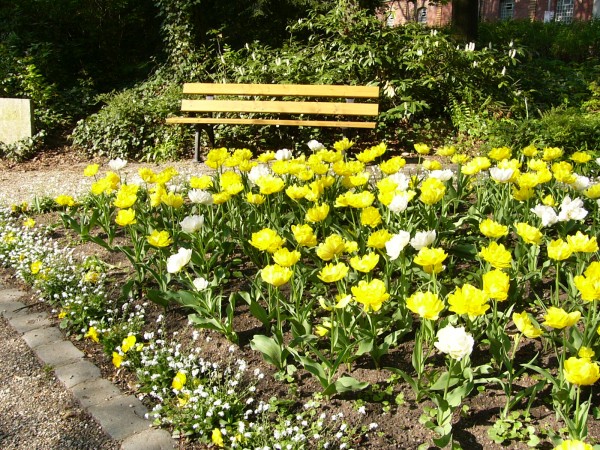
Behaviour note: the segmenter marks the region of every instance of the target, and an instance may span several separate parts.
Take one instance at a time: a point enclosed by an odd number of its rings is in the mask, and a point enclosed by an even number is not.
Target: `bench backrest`
[[[279,113],[298,114],[316,114],[364,116],[377,116],[379,112],[378,104],[379,88],[375,86],[306,85],[280,84],[226,84],[204,83],[185,83],[183,89],[184,98],[182,102],[181,111],[186,112]],[[246,99],[210,99],[213,96],[224,96],[249,97]],[[289,100],[269,100],[274,97],[293,97]],[[346,99],[342,102],[330,101],[333,98]],[[197,99],[199,95],[208,96],[209,99]],[[358,102],[354,99],[371,101],[371,103]]]

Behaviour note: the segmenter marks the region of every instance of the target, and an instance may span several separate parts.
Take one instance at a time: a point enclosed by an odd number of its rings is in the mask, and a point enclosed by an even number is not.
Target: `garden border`
[[[10,288],[0,284],[0,313],[8,322],[11,328],[15,330],[32,350],[43,364],[51,366],[57,379],[74,397],[85,411],[89,413],[107,435],[117,441],[121,441],[121,450],[164,450],[176,448],[176,443],[167,430],[153,428],[151,421],[145,418],[148,409],[135,397],[124,393],[116,386],[100,376],[99,368],[86,359],[83,353],[69,341],[65,339],[63,333],[53,325],[48,314],[41,312],[28,313],[28,306],[20,301],[27,293],[23,290]]]

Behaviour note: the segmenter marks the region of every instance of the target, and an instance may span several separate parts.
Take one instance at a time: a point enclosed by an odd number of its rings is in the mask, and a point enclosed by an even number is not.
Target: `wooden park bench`
[[[214,133],[212,125],[222,124],[239,125],[267,125],[354,128],[375,128],[376,124],[375,120],[379,113],[378,101],[380,88],[373,86],[323,85],[262,84],[184,83],[183,88],[184,98],[181,105],[181,112],[186,113],[186,117],[170,117],[165,120],[169,124],[194,124],[196,129],[195,146],[195,160],[199,162],[199,151],[200,131],[205,128],[211,141],[214,146]]]

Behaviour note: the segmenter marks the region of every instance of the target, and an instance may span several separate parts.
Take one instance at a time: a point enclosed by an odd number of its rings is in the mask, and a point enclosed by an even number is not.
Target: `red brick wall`
[[[377,15],[384,20],[387,16],[389,11],[393,11],[394,15],[393,25],[399,25],[415,21],[415,8],[427,7],[427,25],[433,27],[447,25],[451,22],[452,5],[429,5],[427,0],[419,0],[415,2],[407,0],[395,0],[387,2],[387,6]],[[548,8],[548,0],[514,0],[514,19],[527,19],[544,21],[544,13]],[[500,0],[481,0],[480,15],[482,20],[487,21],[499,20],[500,10]],[[593,15],[593,0],[575,0],[573,16],[574,20],[591,20]],[[550,10],[555,12],[557,0],[550,0]]]

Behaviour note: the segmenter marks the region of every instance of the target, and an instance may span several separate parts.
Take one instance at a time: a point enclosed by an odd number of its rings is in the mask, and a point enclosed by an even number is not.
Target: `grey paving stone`
[[[121,450],[170,450],[176,447],[175,441],[171,438],[170,434],[166,430],[148,429],[127,438],[121,443]]]
[[[0,313],[8,320],[15,317],[27,314],[26,305],[18,301],[15,300],[1,304],[0,305]]]
[[[48,314],[39,312],[37,313],[32,313],[20,314],[13,317],[9,319],[11,326],[16,330],[21,333],[25,333],[29,331],[37,329],[51,326],[52,324]]]
[[[88,408],[92,406],[97,405],[123,394],[115,385],[105,379],[100,378],[83,382],[72,387],[72,391],[74,395],[79,401],[84,408]]]
[[[55,373],[57,377],[67,388],[71,388],[81,383],[100,378],[101,374],[99,369],[89,361],[82,359],[72,364],[64,365],[56,368]]]
[[[45,345],[41,345],[33,349],[33,350],[42,361],[46,364],[54,367],[58,367],[63,365],[70,364],[83,357],[83,353],[74,346],[71,342],[65,341],[59,341],[51,343]]]
[[[122,440],[142,431],[149,429],[151,423],[147,420],[142,418],[147,411],[138,399],[132,396],[119,396],[94,406],[89,407],[88,410],[91,414],[101,426],[104,431],[114,439],[118,440]]]
[[[28,294],[24,291],[19,289],[9,288],[4,288],[0,285],[0,309],[3,309],[3,305],[16,301]]]
[[[33,330],[27,332],[22,336],[23,338],[30,348],[33,348],[58,341],[64,340],[62,332],[56,327],[49,327],[45,328],[41,328]]]

